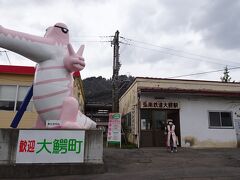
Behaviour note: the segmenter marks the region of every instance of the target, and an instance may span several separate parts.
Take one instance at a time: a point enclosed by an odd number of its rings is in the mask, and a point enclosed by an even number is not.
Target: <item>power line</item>
[[[167,52],[156,49],[149,48],[140,46],[133,44],[128,44],[124,43],[127,45],[135,47],[144,49],[149,50],[155,51],[161,53],[161,54],[165,54],[173,56],[175,56],[191,60],[203,61],[214,64],[226,66],[226,65],[231,66],[233,65],[226,64],[215,62],[208,60],[201,59],[197,58],[189,57],[181,55],[170,53],[172,52]]]
[[[233,66],[234,65],[220,63],[215,61],[206,60],[206,59],[210,59],[220,61],[224,61],[223,59],[215,58],[201,55],[187,52],[185,51],[178,50],[171,48],[161,46],[146,42],[132,39],[121,36],[118,37],[120,38],[126,42],[119,41],[119,43],[144,49],[148,50],[157,51],[163,54],[166,54],[192,60],[195,60],[208,62],[213,64]],[[111,42],[111,40],[105,41],[107,40],[75,40],[73,39],[86,38],[102,38],[100,39],[107,38],[111,38],[111,39],[115,36],[109,35],[84,35],[73,38],[72,37],[74,43],[78,42],[89,43],[106,43]],[[139,46],[135,44],[134,43],[146,44],[144,45],[160,48],[169,51],[173,51],[179,53],[187,54],[188,55],[200,57],[200,58],[186,57],[188,56],[183,55],[175,54],[171,52],[162,51],[157,49],[154,49],[142,46]],[[239,62],[229,61],[229,60],[226,62],[231,63],[240,64]],[[129,42],[133,42],[133,43],[129,43]],[[205,58],[203,59],[199,59],[201,58]]]
[[[184,77],[198,75],[206,74],[218,72],[224,71],[224,69],[218,69],[220,70],[216,70],[204,72],[195,73],[182,75],[176,76],[168,77],[166,77],[170,79],[175,78]],[[236,67],[228,68],[228,70],[240,69],[240,65],[239,67]]]
[[[115,36],[103,35],[99,36],[91,35],[82,35],[84,36],[80,36],[71,38],[71,41],[74,43],[80,43],[78,42],[85,43],[108,43],[112,41],[112,38]]]
[[[87,38],[91,37],[89,38],[93,37],[96,38],[94,37],[107,38],[111,38],[109,37],[113,38],[115,36],[109,35],[82,35],[77,37],[78,38],[79,37],[83,38]],[[75,38],[76,38],[76,37],[75,36]]]
[[[111,36],[105,35],[106,36],[101,35],[103,36],[84,36],[72,37],[71,40],[75,41],[79,41],[79,39],[94,39],[94,41],[105,41],[105,39],[109,39],[109,41],[115,36]],[[100,40],[95,40],[98,39]]]
[[[163,54],[167,54],[173,56],[175,56],[191,60],[203,61],[214,64],[226,66],[226,65],[230,66],[234,66],[233,65],[225,64],[217,62],[204,59],[197,58],[191,57],[189,57],[182,55],[175,54],[171,52],[162,51],[158,49],[156,49],[140,46],[132,43],[128,43],[129,41],[136,42],[152,46],[164,49],[169,51],[170,50],[187,54],[197,56],[202,58],[206,58],[210,59],[209,57],[198,55],[177,50],[169,48],[167,48],[156,45],[149,43],[144,42],[131,39],[120,36],[121,39],[125,41],[126,42],[120,41],[118,42],[125,45],[133,46],[139,48],[143,48],[141,49],[156,51]],[[85,40],[87,41],[81,40],[74,40],[71,42],[75,42],[92,43],[106,43],[111,42],[111,40],[107,41],[99,40]],[[106,38],[111,38],[115,36],[81,36],[86,38],[90,37],[92,37],[97,38],[95,37]],[[221,59],[212,58],[211,59],[219,60]],[[236,63],[235,61],[234,63]]]
[[[88,43],[106,43],[107,42],[108,43],[112,41],[103,41],[91,40],[93,41],[90,40],[86,41],[82,40],[76,41],[78,40],[74,40],[71,42],[81,42],[85,43],[83,42]]]
[[[215,60],[220,61],[227,61],[222,59],[211,57],[205,56],[193,53],[185,52],[187,51],[178,50],[171,48],[161,46],[150,43],[145,42],[132,39],[123,37],[121,36],[120,38],[124,39],[124,40],[133,42],[143,44],[150,46],[151,46],[163,49],[170,51],[173,51],[182,53],[187,54],[193,56],[197,56],[202,58]],[[239,62],[231,61],[228,60],[228,62],[233,63],[240,64]]]
[[[172,48],[164,47],[150,43],[136,40],[128,38],[121,36],[118,37],[125,41],[126,42],[120,41],[119,42],[119,43],[143,49],[148,50],[156,51],[160,53],[183,58],[191,60],[204,61],[210,63],[224,66],[228,65],[229,66],[234,67],[234,65],[224,63],[220,63],[212,60],[223,61],[225,61],[224,60],[216,58],[204,56],[192,53],[189,53],[185,51],[177,50]],[[105,41],[107,40],[74,40],[72,42],[77,43],[75,42],[90,43],[107,43],[111,42],[111,40]],[[83,36],[79,36],[79,37],[84,38],[112,38],[115,36],[104,35],[106,36],[84,35]],[[144,45],[160,48],[166,50],[168,52],[157,49],[150,48],[145,46],[141,46],[134,44],[135,43],[146,44]],[[183,55],[175,54],[177,53],[181,53],[192,56],[196,56],[194,57],[190,57]],[[240,64],[240,63],[231,61],[227,61],[225,62],[231,63]],[[74,38],[72,39],[76,39],[78,38]],[[130,42],[131,42],[133,43],[129,43]],[[173,51],[175,52],[170,52]]]

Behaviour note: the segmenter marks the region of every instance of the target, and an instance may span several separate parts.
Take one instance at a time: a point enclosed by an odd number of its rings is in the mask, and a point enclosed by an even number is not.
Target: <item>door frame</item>
[[[234,123],[236,135],[237,145],[238,148],[240,148],[240,119],[234,119]]]
[[[153,108],[155,109],[145,108],[147,109],[141,108],[140,111],[139,123],[140,131],[140,147],[164,147],[167,145],[164,143],[159,143],[161,144],[160,146],[156,146],[156,141],[159,136],[157,136],[157,134],[159,135],[160,134],[156,132],[156,128],[153,126],[155,125],[153,122],[153,111],[164,111],[165,113],[165,122],[169,118],[173,119],[176,127],[176,129],[175,131],[179,141],[179,146],[181,146],[181,140],[180,142],[181,137],[180,128],[180,113],[179,109],[159,109]],[[146,129],[142,129],[142,119],[146,119],[144,118],[142,118],[142,111],[147,111],[148,115],[147,115],[150,119],[150,128]],[[165,141],[165,136],[160,137],[163,138],[163,141]],[[147,125],[146,125],[147,127],[149,126]],[[173,115],[170,115],[171,114]]]

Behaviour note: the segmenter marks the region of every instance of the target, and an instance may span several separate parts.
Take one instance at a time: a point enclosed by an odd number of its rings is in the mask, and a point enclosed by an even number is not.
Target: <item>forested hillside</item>
[[[113,80],[104,78],[101,76],[97,77],[93,77],[87,78],[83,80],[84,91],[86,100],[87,103],[92,102],[99,103],[97,102],[104,103],[112,103],[112,81]],[[120,95],[127,89],[134,79],[135,78],[131,76],[121,75],[119,78],[120,84],[119,82]]]

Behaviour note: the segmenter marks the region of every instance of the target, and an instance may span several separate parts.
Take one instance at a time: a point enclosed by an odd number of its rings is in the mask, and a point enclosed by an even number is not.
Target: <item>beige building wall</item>
[[[77,98],[79,104],[79,108],[82,113],[86,112],[85,111],[84,104],[85,106],[85,97],[83,87],[83,83],[81,77],[74,77],[74,86],[73,93],[75,98]]]
[[[130,113],[131,119],[131,134],[128,134],[128,140],[133,143],[137,144],[138,138],[136,135],[138,134],[138,120],[139,116],[138,107],[139,106],[138,99],[137,84],[135,81],[131,86],[124,94],[119,100],[119,112],[121,112],[123,116],[129,113]]]
[[[32,85],[34,76],[33,75],[29,75],[11,74],[0,74],[0,85],[13,85],[26,86],[30,86]],[[33,109],[31,112],[27,111],[24,114],[20,123],[18,127],[21,128],[30,128],[34,126],[36,121],[37,115],[37,114],[35,109],[33,105]],[[0,110],[0,128],[10,128],[10,125],[16,113],[17,112],[12,111],[8,111]]]

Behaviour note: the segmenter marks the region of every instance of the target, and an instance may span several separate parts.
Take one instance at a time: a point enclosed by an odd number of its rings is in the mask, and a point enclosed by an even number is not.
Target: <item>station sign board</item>
[[[175,101],[160,101],[144,100],[146,101],[141,101],[141,108],[149,108],[164,109],[179,109],[180,107],[180,106],[179,102]]]

